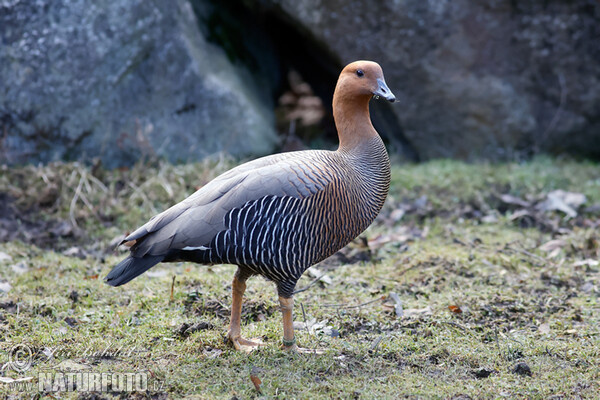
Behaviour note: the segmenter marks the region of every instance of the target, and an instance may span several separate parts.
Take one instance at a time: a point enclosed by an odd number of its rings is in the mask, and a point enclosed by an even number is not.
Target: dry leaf
[[[63,251],[62,254],[69,257],[76,257],[78,258],[85,259],[86,255],[84,251],[80,248],[76,246],[73,246],[68,249]]]
[[[93,280],[98,279],[99,275],[97,274],[93,275],[92,275],[84,277],[84,279],[91,280]]]
[[[518,197],[510,195],[511,194],[504,194],[500,196],[500,200],[507,204],[518,205],[516,206],[524,207],[526,208],[531,206],[531,203],[524,200]]]
[[[261,379],[257,376],[262,371],[261,369],[256,367],[252,367],[252,369],[250,373],[250,378],[256,390],[259,394],[263,394],[262,393],[260,386],[262,383]]]
[[[405,318],[410,317],[422,315],[432,315],[432,311],[430,306],[428,306],[422,309],[405,309],[403,310],[403,314]]]
[[[510,221],[513,221],[523,217],[531,215],[529,211],[524,209],[520,209],[520,210],[515,211],[509,218]]]
[[[223,351],[224,350],[209,348],[207,348],[203,350],[203,356],[204,354],[207,358],[212,359],[217,358],[222,355]]]
[[[449,305],[448,308],[451,312],[456,313],[462,313],[462,309],[458,306],[454,305]]]
[[[550,327],[548,323],[542,323],[542,324],[538,326],[538,331],[543,334],[547,334],[550,333]]]
[[[307,270],[308,275],[315,279],[317,279],[327,285],[333,284],[332,283],[332,278],[315,267],[312,267]]]
[[[390,213],[390,218],[393,223],[396,223],[402,219],[402,218],[405,214],[405,210],[399,208],[394,210]]]
[[[568,216],[572,218],[576,217],[577,215],[576,209],[578,208],[587,201],[586,196],[580,193],[569,192],[562,190],[555,190],[547,194],[547,199],[536,206],[537,209],[544,211],[552,211],[556,210],[564,213]]]
[[[563,240],[558,239],[554,239],[547,242],[540,246],[539,249],[546,252],[550,252],[556,249],[560,249],[564,247],[567,243]]]
[[[576,262],[572,265],[573,267],[586,266],[595,267],[593,266],[598,266],[600,263],[598,260],[588,259],[584,259],[586,260],[581,260]]]
[[[399,244],[400,243],[404,243],[414,238],[410,233],[404,233],[394,232],[396,233],[378,235],[374,237],[368,241],[369,249],[376,250],[380,248],[389,243]]]

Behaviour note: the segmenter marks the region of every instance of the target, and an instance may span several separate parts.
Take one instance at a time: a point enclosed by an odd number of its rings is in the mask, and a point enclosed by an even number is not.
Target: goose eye
[[[364,75],[364,71],[360,69],[359,68],[356,72],[357,76],[359,77],[363,77]]]

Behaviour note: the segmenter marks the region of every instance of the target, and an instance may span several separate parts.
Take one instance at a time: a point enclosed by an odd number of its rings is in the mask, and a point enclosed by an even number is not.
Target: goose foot
[[[251,340],[245,339],[238,335],[234,336],[228,334],[227,336],[229,340],[232,344],[236,350],[244,352],[249,353],[255,350],[259,347],[265,345],[260,339],[256,338],[252,338]]]
[[[313,349],[300,347],[298,347],[294,340],[294,343],[290,345],[286,345],[286,344],[281,345],[281,350],[291,353],[308,354],[312,354],[321,355],[326,353],[326,349],[319,348],[315,348]]]

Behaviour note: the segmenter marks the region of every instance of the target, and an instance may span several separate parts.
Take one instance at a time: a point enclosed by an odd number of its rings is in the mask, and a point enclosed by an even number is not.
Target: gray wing
[[[231,170],[216,178],[184,200],[156,216],[125,238],[123,242],[137,241],[131,250],[135,257],[141,257],[145,255],[162,255],[171,249],[183,249],[187,247],[207,246],[217,233],[225,228],[224,215],[231,210],[243,206],[247,201],[256,200],[269,195],[303,198],[313,195],[324,189],[334,178],[327,172],[322,151],[304,151],[266,157],[244,164]]]

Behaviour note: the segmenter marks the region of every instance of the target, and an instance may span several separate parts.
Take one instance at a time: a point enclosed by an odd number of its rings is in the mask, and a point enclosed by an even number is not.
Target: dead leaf
[[[566,214],[568,217],[573,218],[577,216],[577,209],[587,201],[586,196],[580,193],[570,192],[558,189],[560,190],[555,190],[547,194],[547,199],[535,206],[538,209],[544,211],[560,211]]]
[[[524,200],[518,197],[510,195],[511,194],[503,194],[500,196],[500,200],[507,204],[517,205],[521,207],[525,207],[526,208],[531,206],[531,203]]]
[[[513,221],[526,216],[530,216],[531,215],[528,210],[524,209],[520,209],[511,214],[511,215],[509,218],[510,221]]]
[[[306,322],[296,321],[292,324],[295,330],[306,330],[312,334],[323,334],[332,337],[336,336],[336,330],[330,325],[328,325],[328,321],[327,319],[317,322],[314,317]]]
[[[405,214],[405,210],[401,209],[402,208],[397,208],[390,213],[390,219],[392,223],[396,223],[400,221],[403,217]]]
[[[542,323],[542,324],[538,326],[538,331],[543,334],[547,334],[550,333],[550,327],[548,323]]]
[[[263,394],[262,393],[260,386],[262,383],[261,379],[258,376],[259,373],[263,372],[262,369],[256,367],[252,367],[252,369],[250,373],[250,378],[256,390],[259,394]]]
[[[562,249],[567,243],[563,240],[558,239],[554,239],[547,242],[540,246],[539,249],[546,252],[550,252],[556,249]]]
[[[214,348],[205,348],[203,351],[203,355],[204,355],[208,358],[213,359],[219,357],[223,352],[223,350]]]
[[[69,257],[76,257],[82,259],[86,259],[86,254],[80,247],[74,246],[62,252],[64,253],[62,254]]]
[[[327,285],[333,284],[332,283],[332,278],[315,267],[312,267],[307,270],[308,275],[315,279],[317,279]]]
[[[561,250],[560,248],[556,248],[548,254],[548,258],[551,259],[558,257],[558,254],[559,256]]]
[[[93,275],[92,275],[84,277],[84,279],[89,280],[93,280],[98,279],[99,275],[97,274]]]
[[[598,266],[600,263],[598,260],[588,259],[584,259],[586,260],[581,260],[576,262],[572,265],[573,267],[586,266],[595,267],[593,266]]]
[[[462,313],[462,309],[458,306],[454,305],[449,305],[448,308],[451,312],[456,313]]]
[[[298,321],[294,321],[293,326],[295,330],[310,330],[312,326],[316,324],[316,318],[313,318],[305,322]]]
[[[380,248],[389,243],[400,244],[405,243],[415,237],[409,233],[401,233],[402,231],[401,229],[400,232],[395,232],[388,234],[377,235],[368,241],[369,249],[376,250]]]
[[[403,310],[403,314],[404,318],[407,318],[414,317],[422,315],[432,315],[432,311],[430,306],[420,309],[405,309]]]
[[[578,208],[587,202],[587,198],[584,194],[576,192],[570,192],[559,189],[548,193],[548,197],[552,197],[559,198],[567,205],[576,209]]]

